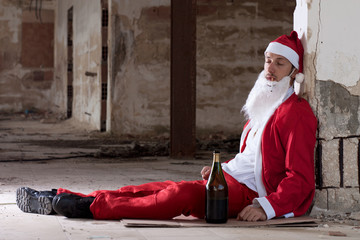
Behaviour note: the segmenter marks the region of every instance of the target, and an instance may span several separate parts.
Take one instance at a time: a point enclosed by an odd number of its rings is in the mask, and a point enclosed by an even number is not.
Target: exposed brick
[[[52,81],[53,79],[53,71],[51,70],[45,71],[39,70],[37,71],[33,71],[33,76],[32,80],[36,82],[48,81]]]
[[[34,71],[33,74],[33,80],[36,81],[44,81],[44,72],[42,71]]]
[[[360,211],[360,196],[359,189],[357,188],[340,188],[336,189],[327,189],[328,193],[328,206],[329,210],[332,210],[342,212],[349,212]]]
[[[22,23],[22,43],[21,64],[25,67],[53,67],[54,57],[53,45],[54,33],[54,23]]]
[[[356,138],[351,138],[349,139],[344,139],[344,186],[358,187],[359,186],[358,173],[358,141],[360,141]]]
[[[22,86],[29,90],[29,89],[34,90],[43,90],[50,89],[53,81],[53,71],[51,70],[47,71],[37,70],[26,74],[25,75],[21,80]]]
[[[215,14],[216,13],[218,8],[215,6],[198,5],[197,8],[197,16],[207,16],[213,14]]]
[[[144,16],[147,20],[151,21],[152,20],[169,20],[170,22],[170,15],[171,13],[170,8],[171,10],[170,6],[159,6],[157,7],[143,8],[141,14],[143,18]]]
[[[327,196],[328,194],[327,189],[322,189],[324,190],[316,190],[315,193],[314,202],[314,206],[315,206],[322,209],[327,209],[328,207],[328,201]]]
[[[360,121],[358,116],[358,112],[360,107],[359,95],[353,94],[341,83],[330,80],[317,80],[315,86],[315,93],[319,102],[317,110],[317,117],[320,123],[318,133],[320,138],[329,139],[335,137],[341,137],[353,135],[360,135]]]
[[[256,30],[256,35],[261,38],[271,39],[270,41],[275,40],[274,35],[275,36],[279,36],[285,34],[290,34],[290,32],[284,32],[284,29],[281,27],[274,24],[273,26],[269,27],[270,26],[264,27],[259,27],[254,30],[255,32]],[[274,39],[272,39],[273,37]]]
[[[209,4],[214,3],[214,0],[197,0],[197,3],[198,5],[203,4]]]
[[[7,50],[3,52],[2,60],[3,62],[2,67],[3,65],[3,69],[7,69],[12,68],[15,66],[19,59],[18,56],[17,52],[14,51],[14,49],[7,49]]]
[[[291,23],[293,19],[289,16],[289,11],[295,11],[296,1],[277,1],[259,0],[255,0],[257,1],[253,1],[258,3],[258,11],[259,17],[265,18],[266,19],[270,19],[279,21],[283,21]]]
[[[325,141],[321,141],[322,147],[322,166],[323,186],[326,187],[339,187],[340,185],[339,161],[339,140],[337,139],[332,139],[334,140]]]
[[[47,81],[53,81],[53,78],[54,74],[53,70],[46,70],[48,71],[44,71],[44,80]]]

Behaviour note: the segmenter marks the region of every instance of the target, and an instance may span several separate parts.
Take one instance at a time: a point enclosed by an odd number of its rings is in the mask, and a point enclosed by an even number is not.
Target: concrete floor
[[[42,123],[37,119],[32,120],[17,116],[0,116],[0,239],[145,239],[149,240],[174,239],[204,239],[208,240],[219,239],[360,239],[359,221],[354,221],[342,223],[328,222],[320,222],[318,227],[284,227],[228,228],[224,227],[188,228],[127,228],[119,221],[104,221],[77,219],[69,219],[55,215],[48,216],[23,213],[15,204],[15,190],[21,186],[28,186],[40,190],[62,187],[81,192],[86,193],[99,189],[114,189],[131,184],[139,184],[151,181],[174,180],[192,180],[200,178],[199,172],[203,166],[212,163],[205,156],[198,159],[174,160],[167,157],[117,158],[102,158],[86,157],[97,151],[93,144],[79,147],[75,143],[94,139],[94,134],[80,129],[70,122]],[[74,143],[69,145],[61,144],[65,140]],[[330,236],[339,233],[346,235],[342,237],[338,236]],[[211,151],[206,154],[211,158]],[[44,144],[50,142],[59,144]]]

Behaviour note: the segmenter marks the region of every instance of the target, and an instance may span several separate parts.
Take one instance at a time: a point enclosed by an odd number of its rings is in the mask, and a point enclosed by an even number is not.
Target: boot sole
[[[29,192],[28,192],[26,188],[22,187],[23,188],[18,188],[16,192],[16,199],[17,205],[23,212],[30,213],[35,213],[44,215],[48,215],[53,213],[52,202],[50,199],[44,196],[38,196],[40,197],[35,196]]]

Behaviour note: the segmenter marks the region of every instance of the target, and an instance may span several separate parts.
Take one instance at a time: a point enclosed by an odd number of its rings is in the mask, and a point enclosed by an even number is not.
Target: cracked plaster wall
[[[297,0],[297,5],[294,15],[294,29],[301,32],[305,50],[305,57],[304,61],[307,96],[318,119],[318,146],[321,146],[321,155],[317,154],[317,186],[315,206],[328,210],[347,212],[360,211],[359,172],[359,148],[360,128],[359,116],[360,72],[359,64],[360,60],[360,48],[358,41],[360,34],[356,23],[360,20],[358,13],[360,2],[356,0],[339,1],[333,0]]]
[[[331,139],[335,137],[345,137],[351,135],[359,135],[359,118],[358,114],[360,89],[360,70],[359,66],[360,56],[360,47],[357,40],[360,36],[360,32],[354,30],[358,28],[354,23],[360,20],[356,10],[360,6],[360,2],[355,0],[351,0],[341,3],[335,0],[315,0],[311,1],[307,0],[298,0],[296,10],[294,16],[294,29],[301,32],[305,50],[305,72],[308,98],[319,120],[319,138]]]

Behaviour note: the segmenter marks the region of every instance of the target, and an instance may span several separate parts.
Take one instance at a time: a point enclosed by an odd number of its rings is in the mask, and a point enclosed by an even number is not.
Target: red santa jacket
[[[285,215],[290,216],[299,216],[304,214],[309,207],[313,199],[315,190],[314,169],[314,151],[316,139],[317,120],[312,111],[307,101],[294,94],[290,97],[277,108],[266,124],[262,133],[261,146],[261,153],[262,167],[260,179],[266,191],[266,196],[261,196],[256,200],[264,209],[268,216],[268,219]],[[243,144],[240,149],[243,150],[245,146]],[[242,143],[245,144],[246,138]]]

